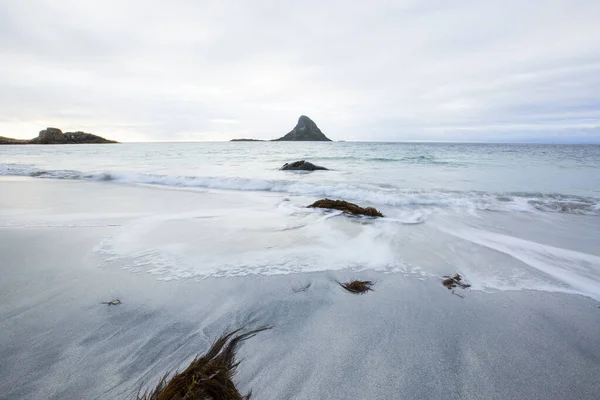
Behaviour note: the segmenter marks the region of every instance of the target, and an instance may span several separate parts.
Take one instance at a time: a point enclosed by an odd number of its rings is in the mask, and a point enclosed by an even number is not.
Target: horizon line
[[[285,143],[289,142],[302,143],[421,143],[460,144],[520,144],[573,145],[600,145],[600,140],[596,141],[535,141],[473,141],[417,140],[342,140],[320,141],[279,141],[267,139],[255,139],[247,141],[248,143],[265,142],[278,142]],[[228,140],[195,140],[173,141],[166,140],[144,141],[120,141],[119,143],[141,144],[154,143],[240,143],[244,143],[245,141],[234,141],[230,139]]]

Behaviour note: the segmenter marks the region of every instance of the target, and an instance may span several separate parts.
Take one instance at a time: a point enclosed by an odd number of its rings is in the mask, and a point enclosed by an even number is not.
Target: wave
[[[98,181],[110,181],[129,184],[141,184],[194,189],[209,189],[277,192],[318,197],[340,198],[352,201],[360,201],[382,206],[395,206],[419,208],[464,209],[475,211],[497,211],[544,212],[589,215],[600,215],[600,200],[595,198],[569,195],[520,192],[494,193],[471,191],[465,192],[437,190],[406,189],[365,184],[356,185],[341,183],[319,184],[276,179],[271,180],[237,177],[191,176],[178,176],[142,173],[109,171],[92,173],[73,170],[43,170],[30,165],[16,164],[0,164],[0,175],[27,176],[41,178]]]
[[[364,162],[389,163],[418,164],[446,165],[453,166],[465,166],[465,163],[456,161],[450,161],[437,159],[433,156],[427,155],[422,155],[399,157],[373,157],[351,156],[352,155],[344,156],[307,156],[306,157],[310,157],[315,163],[333,161],[356,162],[360,163]],[[268,160],[273,162],[284,163],[285,160],[279,158]]]

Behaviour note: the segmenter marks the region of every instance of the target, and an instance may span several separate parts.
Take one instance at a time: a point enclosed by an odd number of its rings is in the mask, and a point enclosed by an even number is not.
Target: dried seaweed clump
[[[152,392],[137,396],[138,400],[248,400],[251,396],[251,392],[243,396],[236,388],[232,380],[239,363],[235,358],[237,347],[239,343],[253,337],[256,333],[272,328],[267,326],[241,334],[239,329],[219,337],[205,354],[194,359],[188,367],[181,373],[177,373],[167,381],[167,375],[164,376]]]
[[[383,214],[376,209],[372,207],[368,207],[364,208],[352,203],[341,200],[335,200],[323,199],[319,200],[308,206],[308,208],[315,208],[336,209],[348,214],[357,215],[363,215],[373,217],[383,217]]]
[[[353,280],[347,283],[343,283],[336,281],[338,284],[348,291],[355,294],[364,294],[369,291],[373,291],[372,286],[376,283],[372,281],[367,281]]]
[[[463,277],[459,274],[455,274],[454,276],[444,276],[445,279],[442,282],[443,285],[450,290],[451,289],[455,289],[453,288],[459,287],[463,289],[469,288],[471,285],[467,284],[462,281]]]

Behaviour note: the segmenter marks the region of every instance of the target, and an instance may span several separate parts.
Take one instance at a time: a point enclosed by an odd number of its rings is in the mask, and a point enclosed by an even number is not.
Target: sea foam
[[[533,192],[518,192],[496,193],[476,191],[453,191],[429,189],[409,189],[364,183],[355,184],[349,183],[325,183],[298,181],[291,179],[259,179],[240,177],[216,176],[179,176],[130,172],[106,171],[89,173],[73,170],[46,170],[23,164],[0,164],[0,175],[8,176],[12,175],[42,178],[99,181],[109,181],[125,184],[139,184],[188,189],[209,189],[247,191],[265,191],[307,196],[336,198],[384,206],[451,209],[470,211],[502,211],[563,213],[587,215],[600,215],[600,200],[592,197]]]

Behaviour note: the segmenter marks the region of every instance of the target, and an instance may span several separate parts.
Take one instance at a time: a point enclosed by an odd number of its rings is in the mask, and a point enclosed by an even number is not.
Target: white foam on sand
[[[136,219],[120,227],[118,232],[102,241],[95,249],[96,254],[100,255],[104,264],[117,264],[137,272],[144,271],[157,275],[163,280],[217,276],[239,276],[255,274],[272,275],[345,269],[364,270],[368,269],[389,272],[421,273],[419,269],[407,267],[395,251],[396,231],[397,224],[385,223],[373,219],[344,217],[340,212],[326,212],[292,206],[284,201],[278,208],[278,213],[246,210],[224,214],[212,212],[172,214],[160,215]]]
[[[593,217],[553,214],[551,219],[529,218],[526,223],[533,236],[527,240],[483,229],[504,220],[512,228],[522,226],[518,213],[439,213],[424,209],[387,208],[384,212],[388,217],[379,219],[348,217],[339,212],[305,208],[314,198],[269,193],[205,191],[195,192],[100,183],[30,179],[24,183],[13,182],[7,200],[14,196],[14,204],[0,209],[0,228],[110,227],[110,233],[94,247],[94,255],[102,267],[124,269],[137,273],[153,274],[159,280],[197,279],[251,275],[280,275],[311,272],[344,270],[398,273],[414,278],[426,276],[440,279],[446,274],[461,273],[474,290],[486,291],[527,289],[582,294],[596,299],[600,298],[600,254],[592,255],[595,223]],[[22,204],[19,189],[30,191],[34,186],[41,199]],[[578,244],[568,243],[566,234],[582,237]],[[549,219],[552,235],[540,235]]]
[[[444,231],[459,238],[507,255],[520,262],[522,269],[512,276],[510,280],[500,278],[504,271],[498,271],[498,275],[489,275],[485,276],[474,274],[470,278],[478,277],[478,287],[500,290],[517,290],[526,289],[579,294],[600,300],[600,257],[589,254],[548,245],[503,234],[491,232],[480,229],[458,229],[440,228]]]

